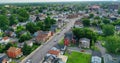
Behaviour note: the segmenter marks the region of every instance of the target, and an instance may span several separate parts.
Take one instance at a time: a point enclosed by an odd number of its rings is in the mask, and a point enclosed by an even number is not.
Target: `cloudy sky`
[[[11,3],[16,2],[58,2],[71,1],[118,1],[116,0],[0,0],[0,3],[9,3],[13,2]]]

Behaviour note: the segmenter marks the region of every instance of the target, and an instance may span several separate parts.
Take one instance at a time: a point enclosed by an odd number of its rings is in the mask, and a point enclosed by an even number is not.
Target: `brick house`
[[[72,43],[76,44],[75,43],[75,40],[74,40],[72,31],[69,31],[65,33],[64,41],[64,45],[67,46],[68,46]]]
[[[12,47],[10,47],[7,51],[7,55],[12,58],[17,58],[23,55],[22,54],[22,53],[20,48]]]
[[[39,42],[37,43],[41,42],[45,42],[46,41],[50,38],[52,33],[50,32],[52,31],[39,31],[34,34],[36,42]]]
[[[53,55],[58,56],[60,55],[60,51],[54,50],[49,50],[48,53]]]

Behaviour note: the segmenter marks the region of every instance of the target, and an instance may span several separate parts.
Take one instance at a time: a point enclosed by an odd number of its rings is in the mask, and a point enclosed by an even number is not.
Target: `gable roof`
[[[47,52],[50,54],[57,55],[61,52],[60,51],[52,50],[51,50]]]
[[[10,47],[7,51],[12,52],[16,52],[14,51],[20,50],[20,48],[12,47]]]
[[[77,25],[81,25],[83,24],[79,21],[77,21],[73,24]]]
[[[10,37],[5,36],[7,37],[3,37],[3,40],[6,40]]]
[[[82,38],[78,41],[83,42],[90,42],[90,39],[86,38]]]

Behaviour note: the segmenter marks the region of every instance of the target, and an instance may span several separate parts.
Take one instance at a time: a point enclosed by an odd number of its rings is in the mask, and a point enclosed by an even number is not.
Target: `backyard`
[[[66,53],[65,55],[68,56],[68,60],[67,63],[90,63],[91,56],[92,55],[83,53],[72,51],[71,54]]]

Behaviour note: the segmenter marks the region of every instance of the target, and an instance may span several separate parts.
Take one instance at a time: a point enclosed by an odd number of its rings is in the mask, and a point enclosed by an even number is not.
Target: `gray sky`
[[[71,1],[118,1],[116,0],[0,0],[0,3],[12,3],[10,2],[14,3],[12,2],[19,2],[17,3],[22,2],[58,2]]]

